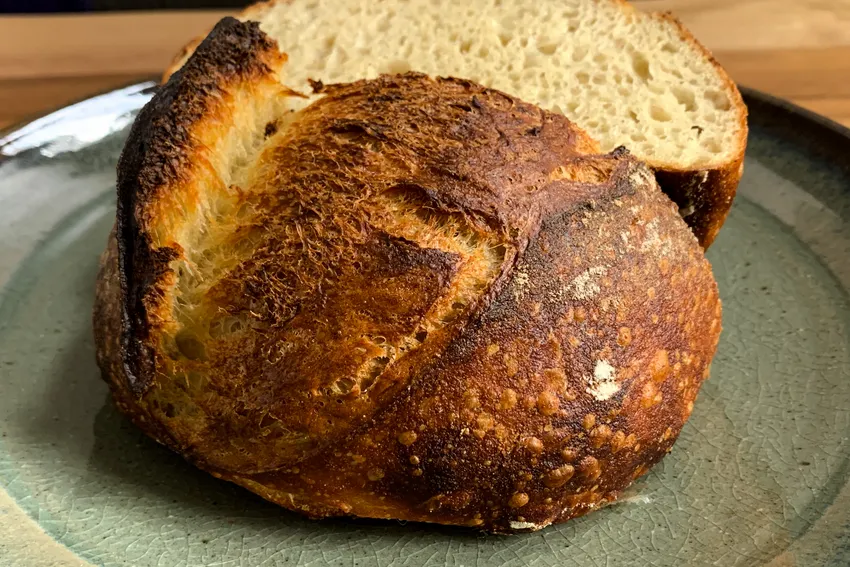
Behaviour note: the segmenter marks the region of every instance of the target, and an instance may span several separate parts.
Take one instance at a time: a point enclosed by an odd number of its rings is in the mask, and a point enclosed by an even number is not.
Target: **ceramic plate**
[[[616,504],[588,516],[532,534],[495,537],[467,531],[392,522],[308,521],[271,505],[245,491],[204,474],[142,435],[114,410],[95,364],[90,317],[98,258],[114,218],[114,166],[133,114],[150,96],[150,84],[133,86],[63,109],[0,139],[0,566],[54,565],[153,566],[486,566],[767,565],[850,565],[850,300],[850,132],[826,120],[760,94],[748,91],[752,129],[745,175],[729,221],[709,253],[724,301],[724,329],[713,371],[673,452]]]

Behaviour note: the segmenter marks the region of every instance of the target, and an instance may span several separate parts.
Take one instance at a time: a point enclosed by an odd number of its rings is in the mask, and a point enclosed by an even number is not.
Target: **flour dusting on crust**
[[[576,300],[584,300],[592,298],[601,290],[597,280],[608,271],[603,265],[590,268],[579,275],[569,284],[567,289],[572,298]]]
[[[593,375],[587,377],[588,386],[587,392],[594,396],[595,399],[601,401],[608,400],[620,390],[620,386],[616,383],[616,369],[606,360],[598,360],[595,366]]]

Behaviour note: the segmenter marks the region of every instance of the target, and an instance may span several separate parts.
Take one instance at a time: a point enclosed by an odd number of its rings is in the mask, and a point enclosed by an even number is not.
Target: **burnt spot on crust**
[[[324,87],[324,83],[320,80],[308,79],[310,85],[314,94],[319,94],[323,92]]]
[[[268,138],[273,135],[278,131],[278,125],[276,121],[272,121],[267,123],[264,129],[264,137]]]
[[[345,84],[312,84],[320,99],[295,114],[274,102],[293,93],[277,84],[283,57],[257,27],[230,19],[222,22],[139,116],[119,165],[118,249],[104,255],[96,309],[98,361],[121,409],[149,434],[220,478],[239,483],[270,500],[313,517],[350,515],[456,524],[503,532],[533,529],[575,517],[609,501],[669,450],[690,412],[715,350],[721,324],[718,294],[703,252],[647,168],[622,150],[599,156],[597,144],[567,119],[466,80],[410,73]],[[238,109],[258,99],[263,107],[241,114]],[[226,145],[233,130],[244,133],[238,144]]]

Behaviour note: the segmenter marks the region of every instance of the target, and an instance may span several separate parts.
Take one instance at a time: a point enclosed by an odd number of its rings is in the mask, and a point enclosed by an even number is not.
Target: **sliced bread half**
[[[262,30],[275,39],[289,58],[285,73],[287,86],[309,94],[308,81],[344,82],[413,70],[436,76],[464,77],[566,115],[596,138],[606,152],[623,145],[654,169],[662,189],[673,199],[703,246],[708,248],[726,218],[741,176],[747,136],[746,108],[736,87],[711,54],[670,14],[644,14],[622,0],[568,0],[541,2],[534,0],[386,0],[379,2],[368,0],[275,0],[248,7],[239,18],[259,22]],[[186,47],[167,74],[179,68],[198,41]]]

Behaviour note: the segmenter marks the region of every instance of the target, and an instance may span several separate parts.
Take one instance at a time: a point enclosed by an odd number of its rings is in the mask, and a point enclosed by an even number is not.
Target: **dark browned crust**
[[[742,152],[736,160],[720,168],[700,170],[679,170],[659,168],[655,169],[656,177],[661,188],[678,206],[681,214],[705,250],[711,245],[725,222],[732,205],[743,171],[744,156]]]
[[[120,408],[144,431],[218,477],[235,482],[280,505],[314,517],[349,515],[466,525],[497,532],[527,531],[577,516],[611,500],[669,451],[690,412],[715,350],[720,330],[720,303],[708,262],[671,202],[658,189],[649,170],[622,151],[598,157],[595,143],[566,119],[468,81],[408,75],[323,87],[324,97],[300,113],[286,130],[270,136],[268,158],[280,193],[259,204],[267,227],[293,194],[302,212],[290,221],[304,235],[332,210],[344,217],[370,207],[349,243],[316,231],[317,242],[340,243],[339,275],[322,276],[322,285],[309,291],[322,321],[343,321],[322,345],[345,344],[351,314],[389,329],[386,340],[409,333],[428,305],[450,290],[460,266],[457,254],[387,234],[376,228],[381,206],[399,192],[435,214],[461,219],[470,231],[503,247],[501,262],[473,302],[415,348],[386,367],[369,399],[344,399],[330,409],[322,402],[325,374],[301,376],[298,364],[322,353],[266,359],[250,348],[226,354],[256,369],[240,377],[211,368],[209,391],[219,402],[197,400],[204,422],[161,405],[174,390],[173,361],[162,340],[169,332],[167,297],[176,280],[170,264],[184,254],[179,246],[151,249],[153,225],[181,195],[165,195],[194,174],[193,129],[230,82],[268,74],[269,68],[249,52],[271,53],[272,47],[251,23],[223,22],[139,116],[119,166],[118,229],[103,258],[94,317],[98,362]],[[264,282],[242,288],[253,299],[264,337],[283,337],[298,320],[298,311],[280,318],[283,300],[258,308],[272,293]],[[263,438],[263,410],[289,398],[273,419],[297,430],[308,443],[271,452]],[[285,269],[273,285],[286,284],[289,271],[257,248],[250,261],[263,262],[263,274]],[[325,373],[328,377],[351,361],[351,351],[328,349]],[[380,303],[356,271],[343,269],[356,260],[375,283],[383,278]],[[216,297],[224,311],[240,311],[241,295],[229,292]],[[249,261],[234,282],[250,282]],[[369,316],[371,304],[388,305]]]
[[[206,36],[198,36],[186,43],[173,58],[163,73],[162,79],[162,83],[166,83],[171,76],[180,69],[201,43]],[[274,4],[281,3],[289,4],[293,0],[265,0],[250,4],[241,11],[237,17],[242,21],[252,21],[259,22],[264,15]]]

